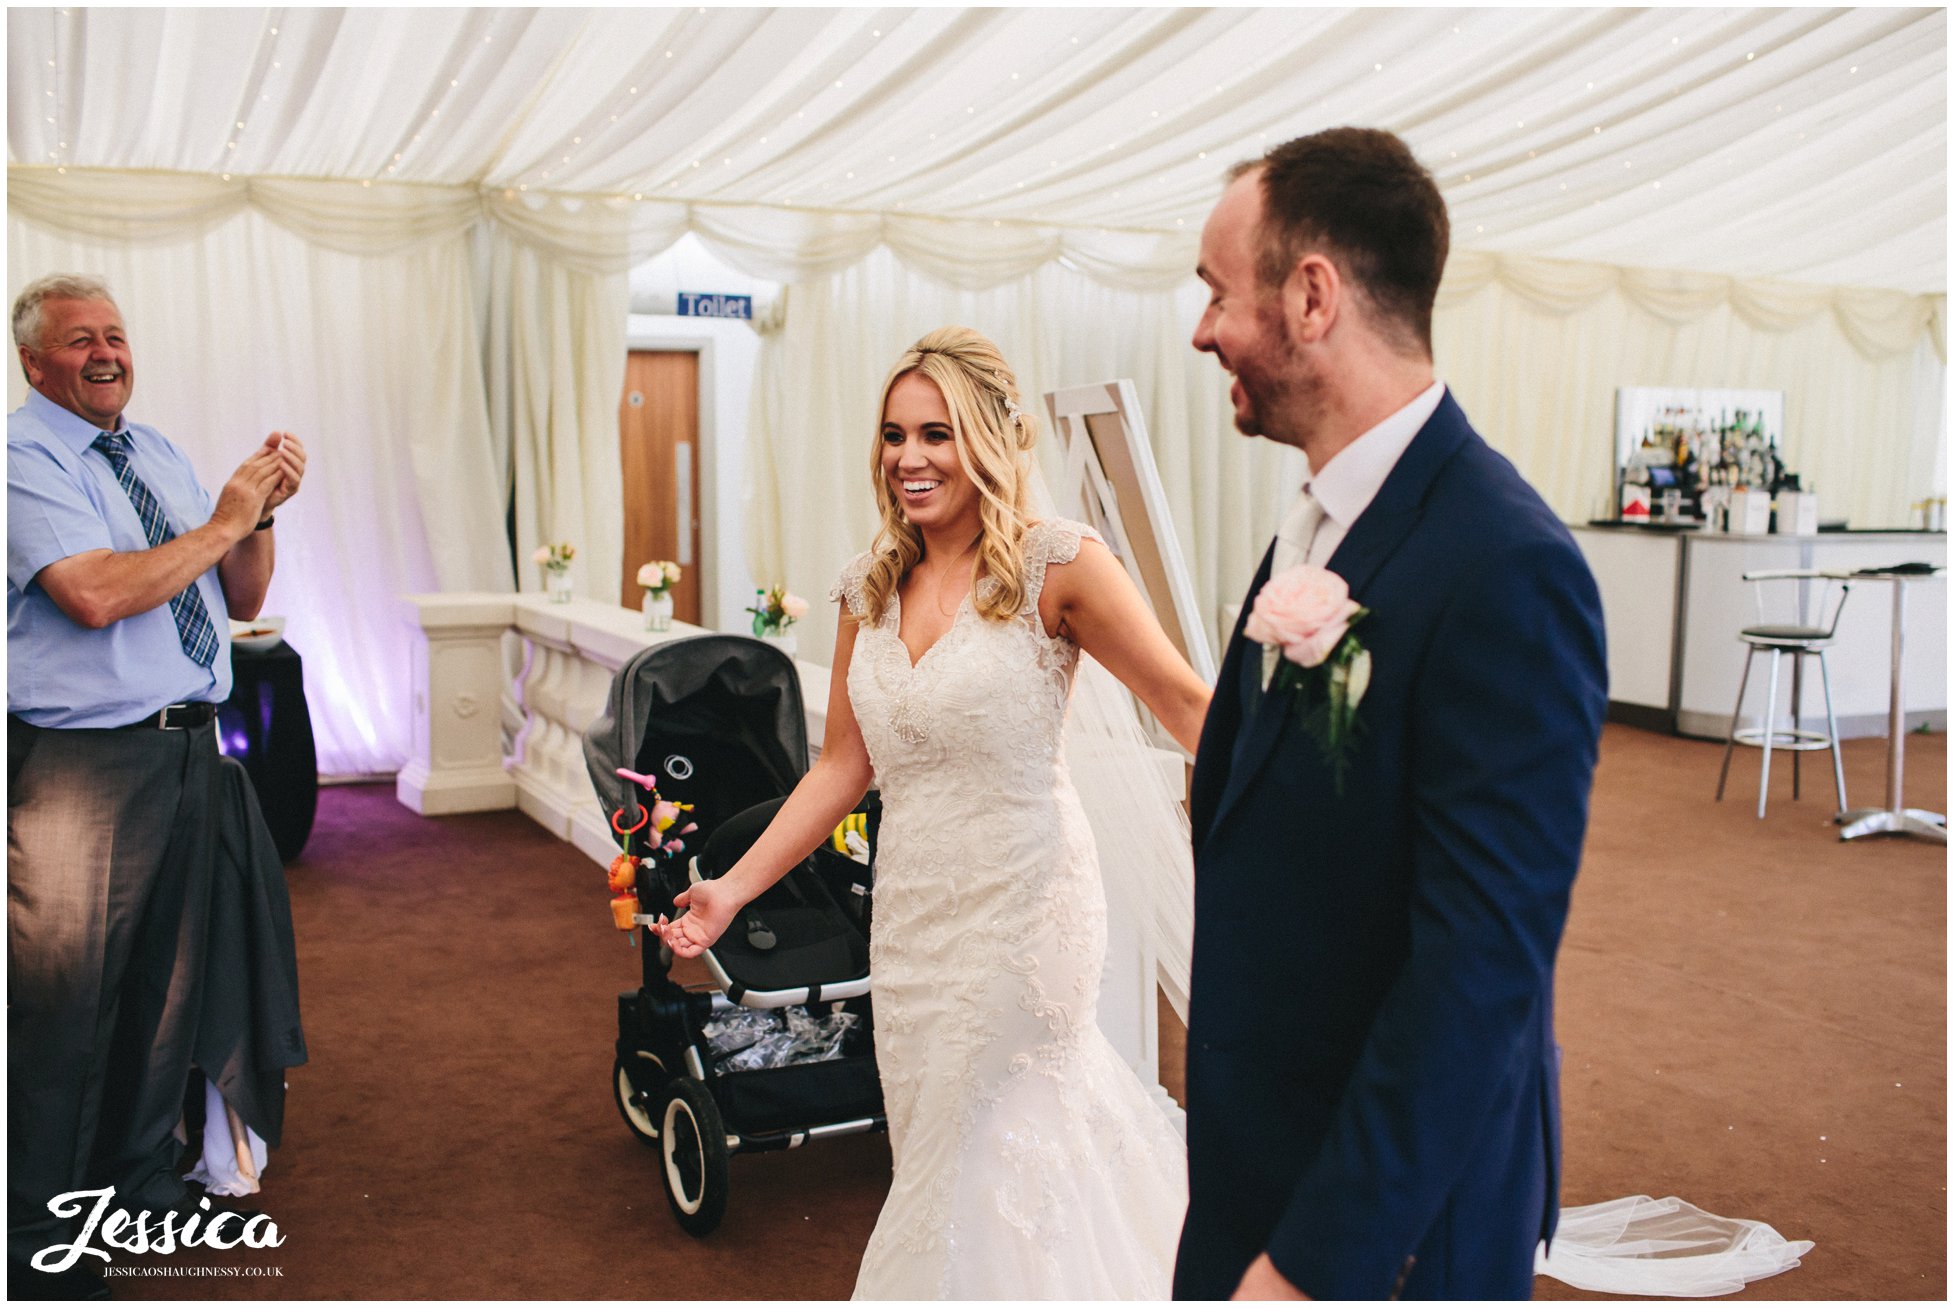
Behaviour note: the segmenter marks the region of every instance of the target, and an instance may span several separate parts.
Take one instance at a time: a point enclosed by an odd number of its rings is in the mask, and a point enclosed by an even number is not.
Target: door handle
[[[692,447],[689,442],[679,442],[674,445],[675,465],[674,483],[676,490],[678,530],[677,561],[683,568],[692,566],[693,503],[691,477]]]

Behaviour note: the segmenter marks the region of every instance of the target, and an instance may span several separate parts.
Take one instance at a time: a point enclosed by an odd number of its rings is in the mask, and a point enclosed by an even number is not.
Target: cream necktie
[[[1271,570],[1271,578],[1306,561],[1314,537],[1325,515],[1322,507],[1305,484],[1288,514],[1280,525],[1276,534]],[[1281,652],[1275,646],[1263,646],[1261,685],[1266,691],[1274,672]]]
[[[1321,505],[1306,483],[1277,531],[1272,566],[1272,576],[1305,562],[1315,535],[1325,515]]]

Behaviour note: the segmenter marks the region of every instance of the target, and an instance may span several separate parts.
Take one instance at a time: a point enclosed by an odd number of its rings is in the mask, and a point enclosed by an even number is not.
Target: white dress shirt
[[[1307,472],[1298,499],[1277,530],[1272,575],[1304,561],[1320,567],[1327,563],[1351,527],[1375,497],[1406,448],[1436,410],[1445,392],[1444,382],[1437,380],[1408,404],[1373,427],[1331,458],[1320,473]]]

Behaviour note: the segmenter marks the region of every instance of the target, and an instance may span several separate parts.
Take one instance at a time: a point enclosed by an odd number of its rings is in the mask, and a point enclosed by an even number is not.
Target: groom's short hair
[[[1430,356],[1432,309],[1449,249],[1449,218],[1436,182],[1397,135],[1380,129],[1338,127],[1294,139],[1232,169],[1231,180],[1259,169],[1264,204],[1257,263],[1258,277],[1266,288],[1281,287],[1301,257],[1313,250],[1329,254],[1376,309],[1380,329]]]

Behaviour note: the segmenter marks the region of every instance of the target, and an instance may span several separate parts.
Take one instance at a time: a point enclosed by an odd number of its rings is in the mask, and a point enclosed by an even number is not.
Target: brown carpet
[[[1765,1219],[1787,1237],[1818,1242],[1799,1270],[1749,1288],[1746,1298],[1943,1299],[1946,1295],[1946,848],[1888,836],[1842,844],[1827,821],[1834,801],[1829,767],[1805,758],[1803,800],[1794,804],[1783,756],[1775,756],[1768,818],[1755,818],[1759,756],[1739,750],[1724,803],[1712,802],[1722,746],[1611,727],[1605,737],[1588,845],[1559,966],[1559,1034],[1564,1047],[1565,1204],[1589,1203],[1624,1194],[1677,1195],[1715,1213]],[[1915,806],[1946,812],[1946,736],[1914,736],[1908,741],[1906,799]],[[1856,806],[1884,802],[1885,741],[1846,742],[1847,795]],[[1579,1297],[1556,1282],[1539,1280],[1542,1297]]]
[[[625,1130],[610,1100],[615,993],[637,984],[638,955],[608,924],[601,870],[515,813],[421,820],[396,804],[390,787],[328,788],[305,859],[290,870],[311,1063],[291,1073],[286,1138],[257,1201],[285,1236],[280,1249],[145,1258],[144,1269],[208,1266],[279,1275],[116,1277],[116,1294],[136,1298],[845,1298],[887,1182],[885,1138],[857,1137],[732,1161],[732,1198],[724,1227],[704,1242],[681,1235],[665,1208],[652,1155]],[[1842,846],[1824,823],[1830,781],[1814,766],[1803,803],[1790,802],[1788,775],[1765,823],[1752,817],[1757,757],[1740,755],[1729,802],[1712,804],[1718,747],[1611,727],[1605,741],[1589,850],[1561,962],[1559,1033],[1566,1047],[1566,1202],[1578,1204],[1631,1193],[1676,1194],[1718,1213],[1758,1217],[1819,1246],[1800,1269],[1750,1289],[1747,1297],[1941,1299],[1945,1294],[1945,850],[1889,839]],[[1913,737],[1907,794],[1916,806],[1945,807],[1945,737]],[[1859,803],[1881,794],[1883,741],[1852,742],[1847,780]],[[1177,1064],[1182,1041],[1163,1029],[1163,1062]],[[1542,1297],[1583,1297],[1543,1278]]]

